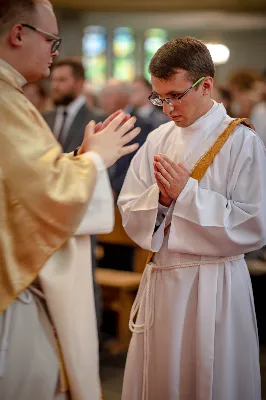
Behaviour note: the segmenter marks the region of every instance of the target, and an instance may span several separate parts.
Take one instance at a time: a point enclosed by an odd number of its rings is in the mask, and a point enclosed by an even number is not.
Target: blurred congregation
[[[248,117],[266,146],[266,9],[262,2],[252,9],[245,3],[244,10],[212,8],[213,2],[206,2],[208,10],[182,9],[178,10],[178,1],[173,8],[163,10],[163,3],[160,10],[156,1],[155,11],[149,1],[146,8],[139,2],[131,9],[118,1],[113,11],[111,5],[105,10],[103,1],[99,8],[78,1],[76,7],[71,2],[55,0],[53,4],[59,23],[62,46],[59,57],[52,67],[51,76],[45,80],[25,85],[24,93],[43,116],[66,154],[73,151],[82,143],[85,128],[89,121],[101,122],[117,110],[122,110],[137,118],[136,126],[141,128],[141,133],[134,140],[141,147],[151,132],[169,120],[163,109],[152,104],[149,99],[152,90],[148,68],[152,55],[168,40],[185,35],[195,36],[207,44],[216,67],[216,80],[212,95],[213,101],[223,103],[230,117]],[[111,234],[92,237],[92,262],[94,278],[94,291],[100,346],[103,390],[107,399],[116,399],[115,394],[117,389],[108,387],[108,368],[116,368],[120,355],[126,353],[130,337],[128,326],[129,315],[144,269],[147,252],[133,243],[123,229],[119,213],[115,205],[115,228]],[[253,287],[261,348],[266,345],[266,319],[264,294],[266,289],[266,248],[246,255]],[[119,195],[131,161],[135,152],[120,159],[108,171],[115,202]]]

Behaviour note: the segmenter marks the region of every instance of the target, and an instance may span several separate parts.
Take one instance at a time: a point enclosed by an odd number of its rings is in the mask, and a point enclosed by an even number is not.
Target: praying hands
[[[160,190],[160,194],[159,201],[163,206],[169,207],[174,199],[174,202],[178,197],[186,185],[190,176],[189,171],[181,164],[176,164],[165,155],[159,154],[154,157],[154,173],[156,181]]]

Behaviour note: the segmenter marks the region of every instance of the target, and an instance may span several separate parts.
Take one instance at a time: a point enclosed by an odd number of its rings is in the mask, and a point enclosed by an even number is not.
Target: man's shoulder
[[[50,128],[51,130],[53,127],[56,116],[56,110],[54,109],[49,111],[48,111],[42,114],[42,116],[43,118]]]
[[[79,115],[87,121],[94,120],[96,123],[99,122],[103,121],[105,118],[105,114],[100,110],[96,108],[90,108],[85,102],[76,114]]]
[[[35,113],[35,109],[30,102],[25,96],[24,93],[10,85],[5,85],[0,82],[0,112],[1,116],[0,118],[2,122],[3,117],[7,121],[8,118],[12,118],[16,117],[25,120],[25,117],[30,117],[31,120],[37,120]]]
[[[19,103],[23,105],[24,103],[26,106],[27,100],[23,93],[14,87],[8,84],[7,82],[0,80],[0,102],[2,105],[11,103],[16,105]]]
[[[254,129],[242,123],[240,123],[235,129],[232,136],[232,143],[233,147],[237,147],[238,149],[250,147],[249,148],[256,146],[254,145],[259,145],[259,147],[262,143],[261,139]]]
[[[50,119],[51,117],[55,116],[56,112],[56,110],[54,109],[47,111],[42,114],[43,117],[46,121],[46,119]]]
[[[251,123],[249,126],[249,121],[247,121],[247,124],[244,120],[243,123],[239,123],[235,129],[235,134],[238,136],[245,138],[249,138],[253,137],[253,138],[257,137],[257,134],[254,127],[253,127]]]

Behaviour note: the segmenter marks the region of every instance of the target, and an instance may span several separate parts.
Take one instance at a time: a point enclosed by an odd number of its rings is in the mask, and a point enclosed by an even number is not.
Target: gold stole
[[[191,173],[191,177],[197,180],[200,182],[207,170],[214,160],[216,156],[220,151],[227,140],[234,130],[236,126],[242,123],[246,126],[254,130],[253,126],[248,119],[244,118],[238,118],[233,120],[224,131],[217,139],[211,147],[198,161],[195,165]],[[155,253],[150,251],[147,257],[146,265],[150,262]],[[164,230],[164,237],[170,229],[171,225],[170,223]]]

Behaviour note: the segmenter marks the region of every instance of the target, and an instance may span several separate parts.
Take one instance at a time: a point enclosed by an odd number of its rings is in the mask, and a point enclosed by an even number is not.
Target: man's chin
[[[184,128],[188,126],[188,125],[183,122],[179,121],[174,121],[175,125],[181,128]]]
[[[47,67],[43,74],[43,78],[46,78],[50,76],[51,72],[50,68],[52,67]]]
[[[68,96],[58,97],[59,98],[53,97],[53,101],[56,107],[57,106],[62,106],[66,107],[75,100],[75,97],[71,95]]]
[[[40,72],[33,74],[35,75],[31,74],[28,77],[26,74],[25,79],[29,82],[35,82],[46,78],[49,77],[50,73],[50,70],[48,69],[41,72],[39,71]]]

